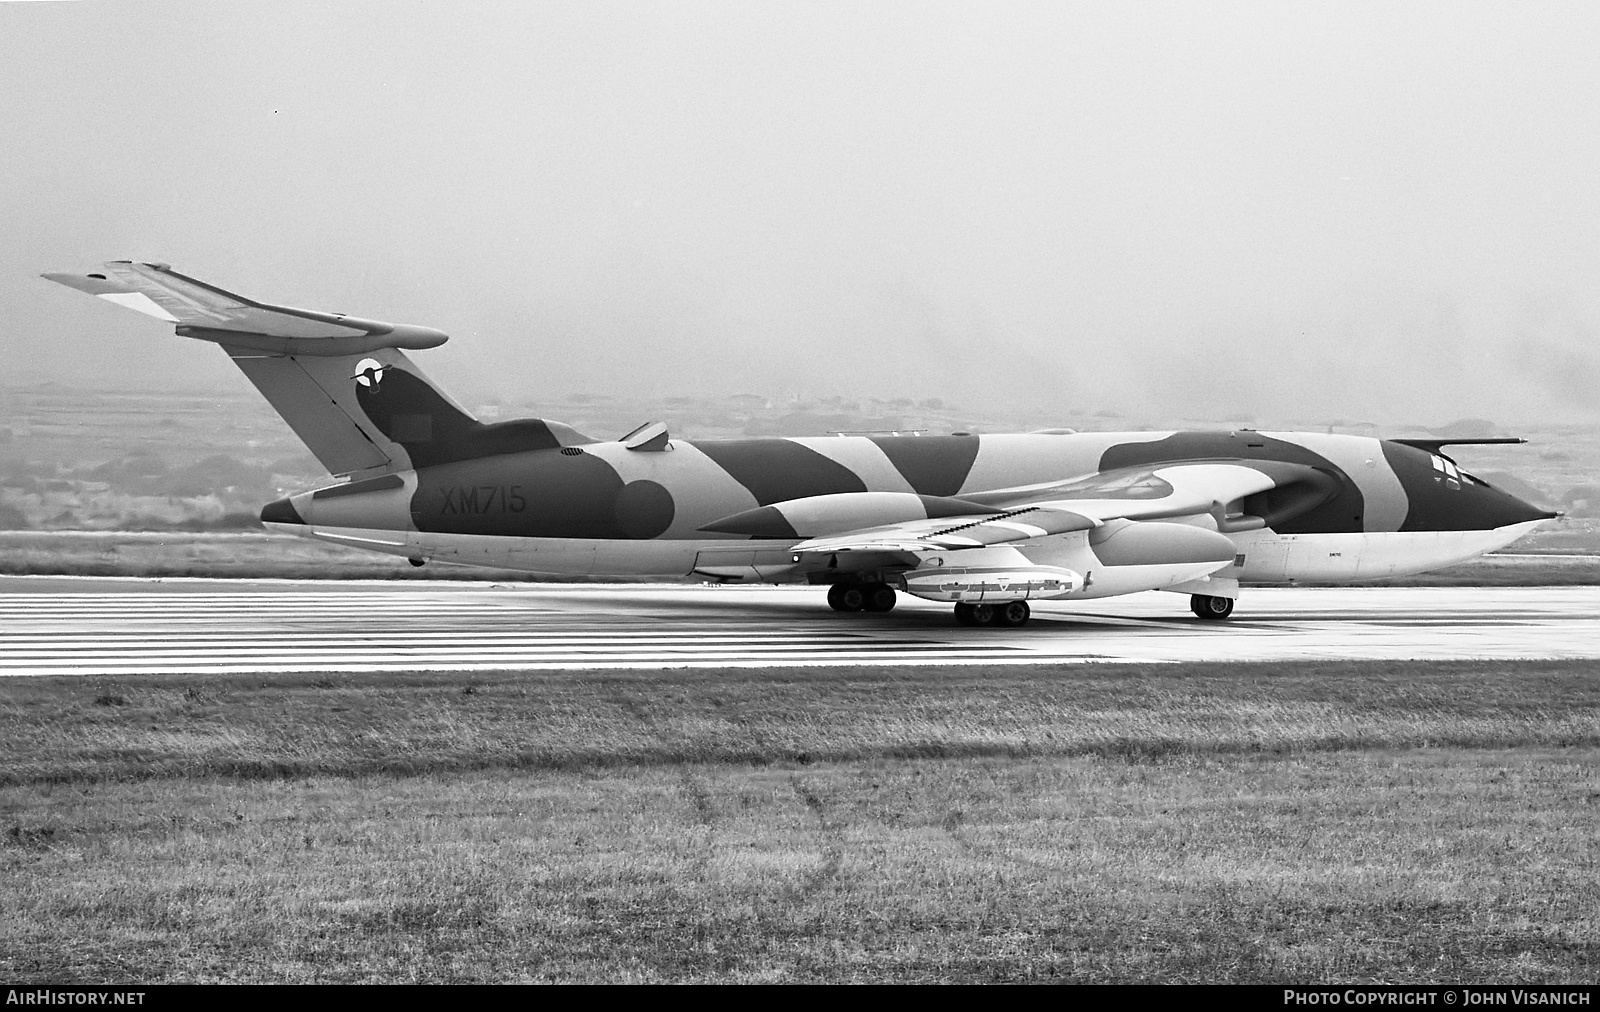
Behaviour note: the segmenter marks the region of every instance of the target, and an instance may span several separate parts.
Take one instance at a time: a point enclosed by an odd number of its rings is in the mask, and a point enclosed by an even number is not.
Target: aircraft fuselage
[[[1296,510],[1293,502],[1237,502],[1171,522],[1222,532],[1236,546],[1232,564],[1207,570],[1242,583],[1345,581],[1405,575],[1465,560],[1510,542],[1550,515],[1466,474],[1436,455],[1402,443],[1350,434],[1220,431],[926,436],[851,436],[671,441],[657,451],[638,451],[616,441],[537,449],[437,464],[297,495],[266,507],[262,519],[279,530],[420,559],[487,565],[555,575],[705,576],[756,580],[815,579],[793,571],[787,551],[797,538],[754,538],[702,529],[747,510],[809,497],[854,492],[892,492],[966,499],[987,493],[1169,461],[1278,462],[1308,466],[1325,478],[1316,505]],[[1040,540],[1024,549],[998,546],[982,550],[991,562],[1004,559],[1101,573],[1073,595],[1087,597],[1127,592],[1083,551],[1091,536],[1078,532]]]
[[[352,480],[273,502],[262,510],[262,522],[280,531],[408,557],[564,575],[664,576],[829,584],[828,605],[841,612],[890,610],[897,590],[953,604],[963,625],[1015,627],[1028,621],[1028,599],[1107,596],[1156,589],[1186,593],[1201,620],[1227,618],[1241,583],[1377,579],[1438,568],[1501,547],[1551,516],[1459,470],[1434,440],[1383,440],[1349,435],[1220,431],[919,436],[853,436],[673,441],[663,423],[648,423],[616,441],[596,440],[547,419],[482,422],[433,384],[404,352],[444,344],[443,331],[258,302],[151,262],[109,261],[99,271],[45,274],[49,280],[173,324],[179,337],[218,344],[330,472]]]

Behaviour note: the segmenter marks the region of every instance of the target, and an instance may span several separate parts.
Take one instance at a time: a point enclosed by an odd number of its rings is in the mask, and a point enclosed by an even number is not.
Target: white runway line
[[[0,579],[0,675],[439,671],[995,663],[1049,663],[1351,659],[1355,660],[1575,658],[1600,660],[1600,588],[1250,589],[1230,622],[1201,622],[1188,615],[1184,597],[1162,593],[1070,604],[1037,603],[1036,621],[1020,631],[956,627],[947,607],[906,598],[888,615],[841,615],[829,612],[818,589],[608,585],[346,584],[243,581],[40,580]]]
[[[779,626],[744,621],[742,631],[695,628],[610,628],[612,616],[582,619],[583,630],[571,629],[573,610],[542,607],[522,596],[498,602],[445,590],[420,598],[408,592],[320,595],[270,593],[84,593],[64,595],[0,594],[0,675],[300,671],[488,670],[509,668],[798,665],[879,662],[887,655],[899,664],[983,659],[1014,648],[999,644],[950,645],[901,637],[887,639],[808,624]]]

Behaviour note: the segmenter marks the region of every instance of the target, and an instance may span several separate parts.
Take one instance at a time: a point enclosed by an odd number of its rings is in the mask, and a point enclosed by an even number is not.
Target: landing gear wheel
[[[997,626],[1010,627],[1021,627],[1028,622],[1031,611],[1027,602],[1019,600],[1005,603],[994,607],[995,617],[994,621]]]
[[[959,624],[966,626],[983,627],[989,627],[995,623],[996,613],[996,607],[985,604],[968,604],[964,603],[955,605],[955,616]]]
[[[1234,599],[1220,596],[1198,595],[1191,595],[1190,608],[1196,616],[1203,620],[1218,621],[1226,619],[1231,615],[1234,607]]]
[[[893,609],[897,598],[895,590],[886,584],[880,583],[870,583],[862,586],[864,598],[863,607],[866,612],[884,613]]]
[[[860,584],[833,584],[829,589],[827,596],[830,607],[837,611],[844,612],[855,612],[863,610],[866,603],[866,597]]]

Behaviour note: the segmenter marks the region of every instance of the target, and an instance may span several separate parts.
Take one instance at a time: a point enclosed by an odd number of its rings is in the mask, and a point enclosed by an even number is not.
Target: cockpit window
[[[1441,473],[1435,475],[1435,480],[1440,481],[1452,490],[1459,490],[1461,486],[1461,479],[1464,473],[1460,471],[1453,462],[1436,454],[1431,455],[1434,470]]]
[[[1437,454],[1430,454],[1431,462],[1436,473],[1434,476],[1435,480],[1453,489],[1459,489],[1463,482],[1485,488],[1493,488],[1488,482],[1462,469],[1452,461]]]

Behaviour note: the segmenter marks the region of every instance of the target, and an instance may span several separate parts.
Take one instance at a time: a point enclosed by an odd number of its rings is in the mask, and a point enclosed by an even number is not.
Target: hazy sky
[[[37,279],[39,271],[88,268],[106,259],[151,259],[257,299],[444,328],[453,341],[417,360],[468,403],[494,395],[537,403],[540,392],[841,394],[1077,408],[1438,422],[1483,415],[1507,421],[1596,417],[1600,371],[1600,4],[1340,3],[598,3],[0,3],[0,347],[9,377],[184,387],[245,384],[216,348],[174,337],[168,327]]]

